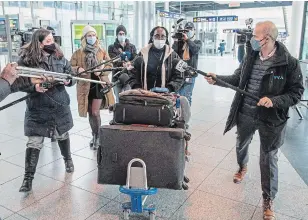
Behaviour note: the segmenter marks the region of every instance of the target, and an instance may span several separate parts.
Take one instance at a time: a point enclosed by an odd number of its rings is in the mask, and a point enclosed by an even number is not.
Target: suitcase
[[[148,186],[152,187],[179,190],[181,191],[184,177],[185,159],[185,149],[184,130],[177,128],[150,127],[123,125],[107,125],[100,128],[100,144],[97,155],[98,167],[98,184],[107,184],[126,185],[127,167],[129,162],[134,158],[140,158],[145,162],[147,170],[147,176]]]
[[[119,95],[119,102],[111,107],[110,106],[110,110],[113,111],[114,116],[111,124],[125,124],[129,125],[134,124],[142,124],[159,126],[166,127],[171,127],[173,124],[175,116],[173,98],[173,96],[169,94],[161,94],[145,90],[139,89],[134,90],[130,90],[123,92]]]
[[[173,123],[174,112],[172,107],[171,109],[167,106],[150,106],[136,105],[128,104],[116,103],[109,109],[113,111],[113,119],[111,124],[125,124],[129,125],[134,124],[142,124],[159,126],[166,127],[171,127]]]

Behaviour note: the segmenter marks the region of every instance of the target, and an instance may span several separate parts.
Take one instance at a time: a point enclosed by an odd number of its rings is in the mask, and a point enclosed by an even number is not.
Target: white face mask
[[[154,43],[153,41],[155,47],[158,49],[162,49],[165,45],[166,41],[164,40],[158,40],[154,39]]]
[[[118,41],[122,43],[123,42],[125,42],[126,38],[126,36],[120,35],[118,35]]]

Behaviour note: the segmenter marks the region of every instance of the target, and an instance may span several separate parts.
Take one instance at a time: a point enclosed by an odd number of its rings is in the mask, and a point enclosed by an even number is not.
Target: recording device
[[[251,18],[245,20],[246,28],[244,29],[240,29],[236,30],[237,36],[237,44],[244,44],[252,38],[253,34],[252,23],[253,25],[253,19]]]
[[[172,64],[172,66],[175,66],[175,70],[176,70],[184,74],[184,78],[191,78],[197,75],[197,73],[194,68],[190,67],[186,62],[180,59],[173,59]]]
[[[177,20],[175,24],[171,27],[174,29],[172,37],[173,38],[180,40],[184,39],[183,38],[183,33],[188,33],[189,31],[188,29],[184,29],[182,21],[183,23],[184,19],[185,18],[180,18],[182,19]]]
[[[130,77],[129,77],[127,73],[120,72],[117,74],[119,74],[117,78],[116,82],[110,84],[100,90],[100,93],[105,94],[107,94],[110,90],[112,88],[120,84],[123,85],[125,85],[128,81]]]
[[[15,35],[19,35],[21,38],[21,46],[25,46],[24,45],[31,42],[32,36],[35,31],[39,29],[40,28],[34,27],[32,27],[32,28],[25,31],[17,30],[15,31]],[[55,31],[47,28],[49,30],[50,30],[53,36],[55,43],[57,43],[60,47],[62,44],[61,36],[59,36],[55,35]]]

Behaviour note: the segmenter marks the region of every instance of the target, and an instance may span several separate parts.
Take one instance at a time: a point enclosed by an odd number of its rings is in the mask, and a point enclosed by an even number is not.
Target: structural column
[[[140,17],[140,3],[139,1],[135,1],[134,4],[134,12],[135,10],[134,17],[134,26],[133,31],[134,29],[134,41],[133,43],[137,46],[137,50],[139,50],[141,46],[140,40],[141,42],[140,33],[141,29],[140,22],[141,18]]]
[[[290,34],[288,48],[289,46],[289,51],[294,58],[299,58],[301,41],[303,21],[304,15],[304,8],[305,2],[303,1],[293,1],[292,4],[292,14],[290,28]]]

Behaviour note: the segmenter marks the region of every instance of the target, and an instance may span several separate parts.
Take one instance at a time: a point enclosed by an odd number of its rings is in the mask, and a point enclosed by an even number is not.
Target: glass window
[[[300,58],[301,60],[305,60],[308,59],[308,5],[306,1],[305,3],[305,8],[303,26],[303,38],[301,48],[301,54]]]
[[[54,6],[54,2],[52,1],[43,1],[43,6],[45,7],[49,7],[53,8]]]

